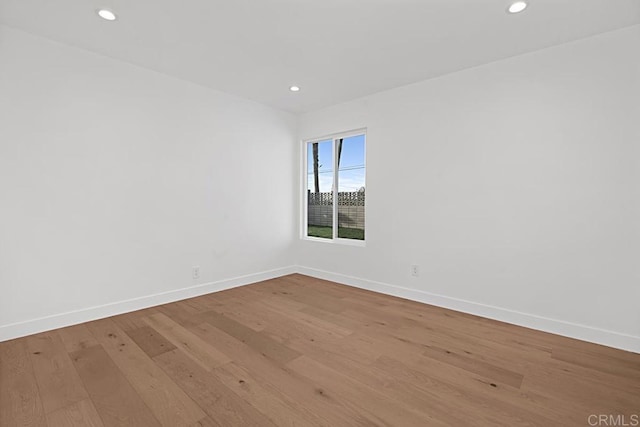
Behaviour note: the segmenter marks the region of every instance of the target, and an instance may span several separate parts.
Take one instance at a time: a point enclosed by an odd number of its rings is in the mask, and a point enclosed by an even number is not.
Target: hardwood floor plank
[[[379,314],[374,310],[363,308],[358,310],[350,309],[345,311],[339,315],[354,320],[359,319],[365,327],[352,326],[353,329],[371,336],[385,336],[389,341],[411,344],[425,352],[442,351],[449,355],[458,355],[467,365],[476,367],[485,366],[490,369],[491,365],[515,372],[519,371],[531,362],[544,363],[548,361],[550,353],[518,348],[495,342],[489,343],[485,340],[474,336],[465,332],[462,326],[456,330],[436,322],[426,324],[404,316],[404,312],[394,313],[383,312]]]
[[[168,377],[164,371],[160,368],[110,319],[105,319],[88,323],[89,329],[133,387],[163,426],[171,427],[188,426],[205,417],[205,413]]]
[[[298,411],[296,402],[285,397],[272,388],[269,389],[263,385],[246,370],[240,366],[234,363],[230,363],[214,370],[214,375],[233,392],[244,400],[248,402],[258,410],[265,415],[277,426],[311,426],[315,424],[310,421],[306,420]]]
[[[371,422],[364,418],[359,413],[344,406],[342,402],[334,397],[317,393],[317,388],[313,382],[258,352],[232,336],[207,323],[203,324],[192,330],[204,339],[210,342],[214,342],[240,366],[247,370],[263,387],[276,390],[297,403],[300,408],[304,410],[305,418],[314,420],[315,424],[327,427],[345,425],[370,426]]]
[[[290,342],[297,339],[315,339],[320,340],[326,338],[341,338],[345,336],[343,333],[336,332],[337,328],[332,323],[327,327],[318,326],[325,322],[323,319],[314,318],[311,322],[316,322],[316,325],[307,322],[293,316],[289,316],[264,304],[259,301],[255,301],[247,304],[246,309],[263,319],[265,326],[260,334],[270,338],[288,347]],[[307,313],[303,313],[301,317],[310,317]],[[300,310],[295,313],[302,313]]]
[[[428,414],[421,414],[414,408],[409,407],[382,395],[376,390],[357,381],[353,380],[347,376],[306,356],[302,356],[288,363],[295,372],[312,380],[317,386],[316,392],[320,395],[328,395],[334,393],[351,408],[357,411],[365,418],[374,424],[390,425],[421,426],[427,425],[444,426],[446,423]]]
[[[72,360],[105,426],[128,426],[132,427],[145,426],[159,426],[159,423],[141,398],[136,392],[100,344],[70,353]]]
[[[203,317],[205,321],[239,340],[269,358],[280,363],[285,363],[299,356],[299,353],[270,338],[261,332],[257,332],[243,325],[215,312],[209,312]]]
[[[180,385],[191,398],[214,420],[224,426],[275,426],[268,418],[259,412],[249,403],[239,398],[210,372],[178,350],[174,350],[158,356],[154,359],[157,363],[176,383]]]
[[[151,358],[168,351],[176,349],[176,347],[163,336],[150,326],[145,326],[133,329],[130,329],[126,332],[129,337]]]
[[[157,307],[157,311],[165,315],[182,326],[187,327],[194,326],[203,322],[202,318],[198,312],[192,312],[191,309],[185,311],[184,304],[179,304],[182,302],[177,302],[175,303],[167,304]],[[149,325],[145,322],[143,322],[144,327]]]
[[[191,427],[226,427],[215,421],[213,419],[208,416],[200,420],[192,425]]]
[[[257,332],[261,331],[265,328],[266,324],[265,320],[260,316],[248,309],[247,304],[252,301],[243,301],[237,297],[233,299],[227,299],[227,304],[225,304],[213,307],[207,311],[214,311],[250,328]]]
[[[309,307],[307,304],[298,302],[284,297],[282,297],[276,294],[260,298],[258,301],[279,312],[296,312],[302,310]]]
[[[259,304],[263,304],[270,310],[287,319],[284,323],[295,322],[300,323],[308,327],[329,335],[342,338],[347,336],[354,332],[352,330],[344,327],[336,322],[336,323],[310,315],[301,310],[295,311],[289,311],[285,309],[278,308],[261,301]]]
[[[51,413],[47,414],[47,421],[48,427],[103,427],[104,425],[100,417],[92,403],[89,399],[86,399],[59,409]]]
[[[98,345],[98,343],[88,330],[85,324],[81,324],[56,330],[65,346],[66,351],[70,353],[90,347]]]
[[[607,381],[602,381],[576,372],[582,372],[579,365],[574,372],[574,366],[567,364],[561,364],[559,369],[544,367],[533,368],[525,373],[525,379],[523,383],[523,389],[539,393],[564,402],[568,406],[572,406],[583,411],[590,410],[600,413],[620,413],[629,412],[636,408],[640,407],[640,383],[635,381],[629,383],[623,379],[611,378]],[[598,371],[592,371],[594,376],[598,375]]]
[[[157,331],[165,338],[206,370],[210,370],[227,363],[231,361],[229,357],[221,352],[213,346],[207,343],[162,313],[159,313],[145,318],[145,322],[151,327]]]
[[[71,361],[63,343],[56,331],[51,331],[28,337],[26,341],[43,406],[45,413],[49,413],[69,405],[88,399],[88,395],[80,378]]]
[[[537,354],[541,356],[551,356],[551,347],[545,343],[538,340],[523,340],[523,330],[527,332],[531,330],[513,325],[508,325],[488,319],[473,317],[466,314],[442,309],[426,305],[415,306],[415,305],[398,304],[382,307],[381,311],[386,315],[400,316],[417,322],[425,328],[448,335],[453,332],[460,336],[464,336],[463,342],[467,339],[479,340],[491,346],[497,344],[513,350],[518,350],[525,354]]]
[[[522,374],[510,371],[499,366],[494,365],[475,359],[473,359],[463,354],[460,354],[434,346],[429,348],[422,353],[423,355],[477,374],[482,376],[496,383],[501,383],[519,389],[524,378]]]
[[[110,318],[118,327],[126,332],[143,327],[147,326],[143,319],[148,316],[155,314],[159,312],[159,307],[152,307],[145,309],[136,311],[116,316]]]
[[[335,313],[341,312],[350,306],[340,298],[328,295],[326,293],[312,287],[302,288],[288,277],[275,279],[276,289],[276,295],[283,296],[294,301]]]
[[[302,354],[309,355],[320,356],[324,357],[328,360],[334,357],[341,357],[359,363],[373,363],[382,353],[373,347],[367,337],[360,334],[355,334],[346,339],[339,339],[331,337],[319,337],[308,339],[304,338],[300,339],[294,339],[289,342],[288,346]]]
[[[627,360],[620,358],[615,363],[611,363],[611,357],[597,354],[591,354],[587,352],[573,350],[563,347],[557,347],[552,349],[552,358],[558,360],[616,376],[632,379],[640,384],[640,361],[636,360]]]
[[[399,381],[407,382],[429,394],[433,394],[437,397],[429,399],[444,400],[442,406],[465,421],[461,425],[487,426],[502,425],[510,426],[521,425],[553,426],[572,425],[577,420],[562,416],[561,412],[554,412],[554,402],[540,395],[497,385],[456,367],[449,367],[439,362],[423,358],[424,364],[405,364],[387,356],[382,356],[373,365]],[[492,408],[491,412],[485,409]]]
[[[475,424],[478,416],[471,414],[464,414],[450,400],[444,399],[429,390],[422,389],[416,386],[410,381],[398,378],[379,366],[371,363],[366,359],[359,360],[351,357],[347,352],[327,351],[324,344],[309,343],[305,349],[304,354],[308,357],[343,374],[353,380],[378,391],[382,395],[391,400],[400,402],[411,407],[416,408],[418,413],[428,414],[451,425],[466,425]]]
[[[33,370],[24,338],[0,343],[0,426],[5,427],[21,426],[28,427],[46,426],[45,416]]]

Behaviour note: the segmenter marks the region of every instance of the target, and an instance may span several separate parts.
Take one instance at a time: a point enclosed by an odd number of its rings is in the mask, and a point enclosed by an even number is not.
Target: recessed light
[[[100,9],[96,12],[100,17],[108,21],[113,21],[117,19],[115,13],[107,9]]]
[[[301,90],[300,89],[298,86],[292,86],[288,89],[293,92],[297,92]]]
[[[514,14],[519,13],[523,11],[527,8],[527,3],[524,1],[516,1],[509,6],[508,11],[510,13]]]

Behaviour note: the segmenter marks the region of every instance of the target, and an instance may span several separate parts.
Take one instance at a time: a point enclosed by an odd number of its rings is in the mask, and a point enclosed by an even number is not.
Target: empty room
[[[0,0],[0,427],[145,426],[640,426],[640,0]]]

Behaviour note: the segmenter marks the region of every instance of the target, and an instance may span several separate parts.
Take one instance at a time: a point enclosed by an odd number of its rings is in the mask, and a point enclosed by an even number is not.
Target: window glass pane
[[[338,238],[364,240],[365,226],[365,135],[359,135],[336,140],[336,147],[338,162]]]
[[[307,202],[308,200],[307,212],[308,236],[333,239],[333,196],[332,192],[333,184],[333,161],[332,140],[328,140],[307,144]]]

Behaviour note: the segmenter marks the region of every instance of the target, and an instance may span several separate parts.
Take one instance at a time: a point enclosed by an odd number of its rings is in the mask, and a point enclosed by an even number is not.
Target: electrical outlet
[[[192,278],[195,279],[199,279],[200,277],[200,267],[198,266],[193,266],[192,269]]]
[[[411,276],[418,277],[419,275],[419,269],[418,265],[411,265],[410,269],[411,275]]]

